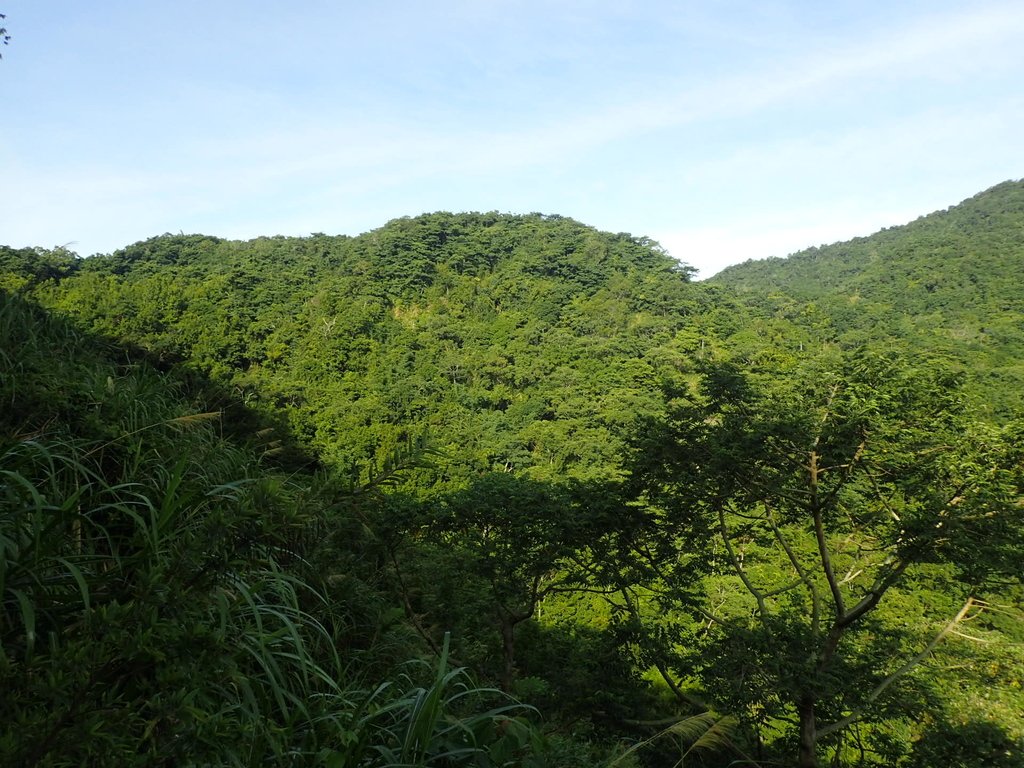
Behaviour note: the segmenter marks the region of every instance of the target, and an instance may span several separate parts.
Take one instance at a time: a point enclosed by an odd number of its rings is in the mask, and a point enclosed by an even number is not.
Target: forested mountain
[[[700,346],[697,321],[710,307],[688,282],[688,271],[659,250],[625,235],[606,235],[560,217],[436,214],[396,221],[362,237],[273,238],[242,243],[195,236],[162,236],[106,256],[51,266],[59,277],[37,289],[46,304],[70,311],[94,332],[141,347],[157,359],[178,360],[235,388],[246,402],[286,412],[298,434],[329,463],[373,465],[410,437],[431,431],[433,447],[452,453],[475,470],[528,470],[537,477],[571,470],[578,475],[606,473],[619,462],[615,431],[657,405],[656,369]]]
[[[605,233],[560,216],[438,213],[397,220],[359,237],[262,238],[244,243],[197,235],[164,235],[88,260],[62,250],[0,248],[3,492],[0,579],[6,721],[0,756],[22,764],[73,765],[111,748],[122,763],[250,763],[243,754],[296,765],[573,766],[775,765],[1022,766],[1024,507],[1021,402],[1024,184],[1007,182],[956,208],[868,238],[732,269],[704,284],[648,239]],[[479,687],[491,684],[540,708],[537,715]],[[398,664],[418,654],[436,671],[433,680]],[[450,658],[477,682],[447,671]],[[212,682],[190,690],[192,675]]]
[[[789,257],[747,262],[728,268],[711,279],[714,284],[726,286],[763,311],[785,317],[850,346],[895,338],[906,340],[910,345],[953,355],[974,371],[988,404],[1000,410],[1017,405],[1024,386],[1024,262],[1024,181],[1007,181],[946,210],[924,216],[911,223],[854,240],[802,251]]]

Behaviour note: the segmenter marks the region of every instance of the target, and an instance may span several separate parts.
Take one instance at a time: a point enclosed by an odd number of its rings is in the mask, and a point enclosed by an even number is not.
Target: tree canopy
[[[1020,766],[1024,668],[1020,573],[1024,572],[1020,328],[1024,209],[1021,182],[1007,182],[957,207],[873,236],[730,270],[704,284],[647,238],[602,232],[559,215],[440,212],[398,219],[360,236],[265,237],[243,242],[202,235],[163,235],[85,260],[64,249],[0,249],[0,670],[5,697],[0,756],[15,764],[153,763],[474,766],[690,765],[945,765],[943,754],[973,765]]]

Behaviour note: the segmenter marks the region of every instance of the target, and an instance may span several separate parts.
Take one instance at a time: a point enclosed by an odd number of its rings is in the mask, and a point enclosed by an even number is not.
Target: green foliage
[[[217,413],[196,410],[182,389],[138,361],[115,366],[88,337],[4,294],[0,306],[0,468],[0,706],[0,763],[23,765],[117,764],[316,765],[502,765],[543,746],[519,705],[507,700],[499,710],[473,709],[490,695],[446,668],[444,658],[429,693],[384,683],[368,694],[360,683],[373,671],[373,658],[358,650],[360,636],[330,599],[331,585],[310,567],[324,557],[309,540],[310,528],[322,534],[349,523],[316,513],[316,478],[277,476],[258,465],[255,455],[220,437]],[[400,723],[410,724],[395,758],[394,733]]]
[[[0,565],[2,676],[0,760],[14,764],[151,763],[385,765],[595,765],[618,757],[621,765],[728,764],[828,758],[841,765],[1013,764],[1021,731],[1021,480],[1022,298],[1019,279],[1024,185],[1010,181],[955,208],[868,238],[730,270],[704,285],[647,239],[603,233],[561,216],[437,213],[397,220],[359,237],[262,238],[241,243],[200,235],[164,235],[86,260],[61,249],[0,249]],[[509,690],[544,707],[555,733],[542,739]],[[730,722],[728,751],[689,749],[723,734],[711,706]],[[505,690],[479,688],[450,658]],[[702,734],[656,733],[676,722],[700,726]],[[436,661],[394,666],[430,650]]]
[[[1001,430],[966,420],[955,377],[933,358],[912,367],[898,359],[862,353],[807,359],[788,369],[741,369],[729,364],[708,365],[695,391],[680,392],[663,427],[651,425],[638,449],[636,491],[651,510],[651,550],[658,553],[656,594],[667,612],[677,605],[706,624],[683,629],[674,646],[713,700],[766,737],[796,718],[801,726],[800,765],[814,765],[818,738],[836,737],[854,723],[891,718],[885,702],[897,680],[926,657],[940,640],[985,609],[984,586],[1016,580],[1024,569],[1020,503],[1024,477],[1015,423]],[[929,605],[913,605],[912,592],[930,594]]]
[[[44,281],[61,279],[75,273],[81,261],[73,254],[62,248],[57,248],[50,251],[39,248],[13,249],[6,246],[0,246],[0,289],[14,290],[34,287]]]
[[[364,713],[356,724],[365,734],[356,733],[343,750],[325,753],[326,765],[441,766],[530,766],[540,768],[546,765],[541,756],[545,749],[543,739],[532,725],[521,716],[529,709],[496,691],[474,686],[463,669],[448,669],[448,640],[446,636],[432,681],[426,687],[417,687],[409,680],[410,687],[396,698],[376,706],[364,706]],[[382,698],[386,688],[380,687],[370,699]],[[494,706],[483,710],[489,700]]]
[[[951,355],[970,374],[977,405],[999,419],[1009,418],[1019,405],[1019,393],[1024,387],[1024,332],[1024,286],[1018,278],[1024,254],[1024,239],[1020,225],[1024,212],[1024,181],[1007,181],[951,208],[869,236],[804,251],[788,256],[729,267],[712,280],[736,292],[755,313],[785,319],[806,330],[817,340],[836,341],[849,349],[868,343],[884,344],[895,338],[921,351]]]
[[[703,751],[717,752],[732,746],[729,735],[735,725],[735,719],[729,716],[721,717],[712,712],[707,712],[685,718],[671,724],[654,735],[633,745],[609,763],[608,768],[614,768],[623,764],[630,756],[657,741],[673,739],[680,743],[679,758],[672,768],[689,764],[688,758]]]
[[[250,457],[216,437],[209,414],[189,412],[176,394],[145,369],[118,372],[82,351],[83,338],[58,323],[37,320],[30,309],[6,299],[0,309],[5,361],[19,348],[16,377],[6,365],[1,387],[6,404],[0,459],[0,567],[5,730],[0,746],[5,762],[28,765],[109,760],[124,764],[191,758],[246,764],[253,755],[279,755],[318,737],[307,700],[318,693],[336,695],[335,670],[318,662],[310,648],[324,641],[322,628],[302,608],[300,593],[308,588],[276,566],[273,530],[295,525],[271,485],[253,477]],[[47,365],[51,354],[63,365]],[[285,724],[297,730],[282,736]]]
[[[417,585],[416,607],[428,613],[435,624],[457,630],[459,655],[500,681],[505,690],[519,690],[521,660],[517,647],[523,630],[532,635],[531,666],[541,668],[544,645],[552,642],[532,621],[547,598],[591,587],[589,575],[593,554],[609,531],[627,526],[615,495],[602,497],[590,485],[546,483],[505,473],[487,473],[471,479],[463,487],[435,492],[420,500],[392,496],[384,524],[404,545],[404,552],[393,551],[395,568],[407,570]],[[564,677],[572,674],[556,665],[544,671]]]
[[[1013,739],[997,724],[986,722],[969,722],[958,726],[943,722],[931,727],[915,745],[909,761],[913,765],[944,765],[953,768],[1019,768],[1024,765],[1024,739]]]
[[[163,363],[180,361],[241,394],[248,404],[265,412],[286,412],[295,432],[327,462],[345,471],[377,465],[410,435],[428,434],[461,465],[458,473],[511,470],[545,480],[567,473],[580,477],[606,477],[616,472],[622,435],[635,423],[637,415],[661,407],[650,384],[685,353],[676,343],[676,334],[693,323],[701,308],[700,291],[688,282],[689,272],[647,241],[598,232],[562,217],[438,213],[394,222],[359,238],[265,238],[243,243],[198,236],[164,236],[75,263],[74,271],[46,272],[31,253],[9,268],[12,275],[24,275],[28,265],[42,276],[23,288],[46,304],[68,312],[105,337],[140,348]]]

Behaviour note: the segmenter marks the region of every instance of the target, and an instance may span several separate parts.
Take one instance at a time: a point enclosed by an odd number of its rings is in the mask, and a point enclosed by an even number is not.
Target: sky
[[[1024,177],[1024,3],[1019,0],[674,0],[415,0],[201,0],[0,0],[10,41],[0,55],[0,244],[67,248],[83,255],[107,252],[167,231],[246,239],[263,235],[360,234],[398,217],[439,210],[561,214],[603,230],[651,238],[706,278],[730,264],[869,234],[950,206],[1004,180]]]

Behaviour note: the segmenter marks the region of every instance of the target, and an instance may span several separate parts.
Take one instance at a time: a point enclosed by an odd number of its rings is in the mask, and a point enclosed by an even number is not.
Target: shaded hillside
[[[951,354],[976,373],[984,392],[1005,407],[1013,402],[1000,394],[1024,389],[1024,227],[1024,181],[1007,181],[951,208],[925,216],[909,224],[881,231],[871,236],[803,251],[791,256],[741,264],[724,270],[711,281],[736,292],[748,305],[817,329],[818,335],[854,345],[900,337],[913,346]]]
[[[526,720],[509,723],[526,708],[482,689],[438,660],[437,670],[394,664],[418,652],[385,593],[376,542],[357,520],[372,503],[363,487],[360,501],[313,476],[267,468],[265,447],[254,449],[223,437],[225,414],[212,407],[203,388],[156,369],[130,351],[96,339],[30,304],[0,290],[0,622],[0,764],[26,766],[103,765],[393,765],[402,756],[455,755],[445,765],[497,766],[512,749],[527,756],[540,739]],[[422,682],[437,701],[424,713]],[[449,695],[458,690],[457,712]]]

